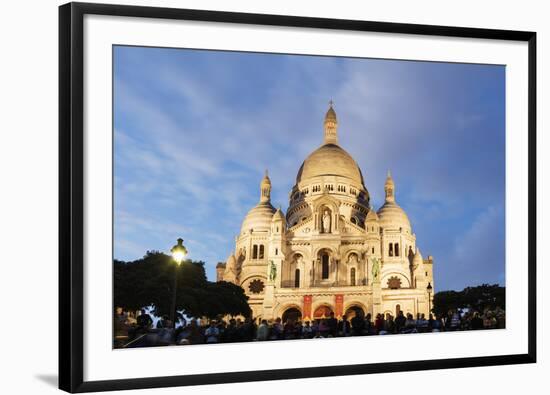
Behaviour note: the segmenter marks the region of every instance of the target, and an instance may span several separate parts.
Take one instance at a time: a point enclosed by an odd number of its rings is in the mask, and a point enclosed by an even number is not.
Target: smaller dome
[[[382,228],[387,229],[397,229],[402,228],[410,232],[411,232],[411,227],[410,222],[406,213],[398,204],[394,202],[386,201],[382,207],[378,211],[379,223]]]
[[[250,210],[243,221],[241,228],[241,234],[247,232],[251,230],[265,230],[270,229],[272,219],[274,214],[276,210],[269,201],[265,202],[260,203]]]
[[[278,208],[273,216],[273,219],[271,219],[275,222],[276,221],[284,221],[285,219],[285,218],[280,208]]]
[[[390,172],[388,172],[384,187],[385,191],[385,203],[378,211],[379,220],[380,226],[384,229],[399,229],[401,228],[411,233],[411,226],[408,217],[403,209],[395,202],[395,184]]]
[[[228,258],[227,258],[226,262],[226,266],[229,267],[234,266],[236,263],[236,259],[232,252]]]
[[[417,247],[412,263],[414,269],[415,269],[423,264],[423,259],[419,249]]]
[[[368,213],[366,217],[366,221],[373,221],[377,222],[379,219],[379,218],[376,212],[373,208],[371,208]]]

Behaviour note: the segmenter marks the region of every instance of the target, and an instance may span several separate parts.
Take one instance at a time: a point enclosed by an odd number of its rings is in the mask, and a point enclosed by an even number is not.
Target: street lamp
[[[427,287],[428,297],[428,308],[429,306],[428,314],[431,314],[431,295],[433,288],[430,282],[429,282]]]
[[[179,238],[177,240],[177,245],[173,246],[171,250],[172,256],[177,265],[175,266],[174,273],[174,285],[173,298],[171,310],[171,317],[174,330],[176,327],[176,307],[177,285],[177,280],[178,268],[181,264],[185,257],[187,253],[187,249],[183,245],[183,239]]]

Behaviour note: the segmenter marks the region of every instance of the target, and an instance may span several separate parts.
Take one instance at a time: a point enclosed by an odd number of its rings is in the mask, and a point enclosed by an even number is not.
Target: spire
[[[268,172],[266,168],[265,173],[265,174],[261,182],[260,187],[260,202],[270,202],[271,182],[268,176]]]
[[[385,201],[388,202],[395,202],[395,185],[390,171],[388,169],[387,177],[386,179],[384,188],[385,192]]]
[[[333,103],[332,99],[329,103],[329,108],[325,116],[324,125],[324,144],[338,144],[337,127],[338,126],[336,114],[333,108]]]

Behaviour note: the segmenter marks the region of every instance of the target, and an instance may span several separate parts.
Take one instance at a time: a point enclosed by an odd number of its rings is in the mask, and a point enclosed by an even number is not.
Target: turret
[[[333,101],[329,101],[330,106],[325,116],[324,125],[324,144],[338,144],[337,127],[338,126],[336,114],[333,108]]]
[[[224,281],[224,275],[226,264],[223,262],[218,262],[216,266],[216,280],[217,282]]]
[[[395,185],[392,177],[390,171],[388,171],[387,176],[384,187],[385,193],[385,202],[395,202]]]
[[[260,201],[261,203],[265,203],[270,202],[271,182],[269,177],[268,176],[268,172],[266,168],[265,173],[265,174],[261,182],[260,187]]]
[[[411,266],[411,278],[415,287],[418,288],[425,288],[425,276],[424,272],[423,259],[419,249],[417,247]]]
[[[223,278],[224,278],[224,281],[235,283],[237,282],[237,275],[238,277],[236,260],[234,255],[232,251],[230,255],[227,259],[225,266],[225,270]]]

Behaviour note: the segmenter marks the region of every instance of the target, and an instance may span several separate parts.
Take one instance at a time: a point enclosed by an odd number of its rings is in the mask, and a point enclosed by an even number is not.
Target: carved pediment
[[[314,223],[312,218],[311,217],[306,220],[301,222],[290,228],[287,232],[287,236],[307,236],[311,235],[314,229]]]
[[[343,236],[364,236],[366,233],[365,229],[364,229],[357,225],[344,218],[341,217],[340,232]]]

